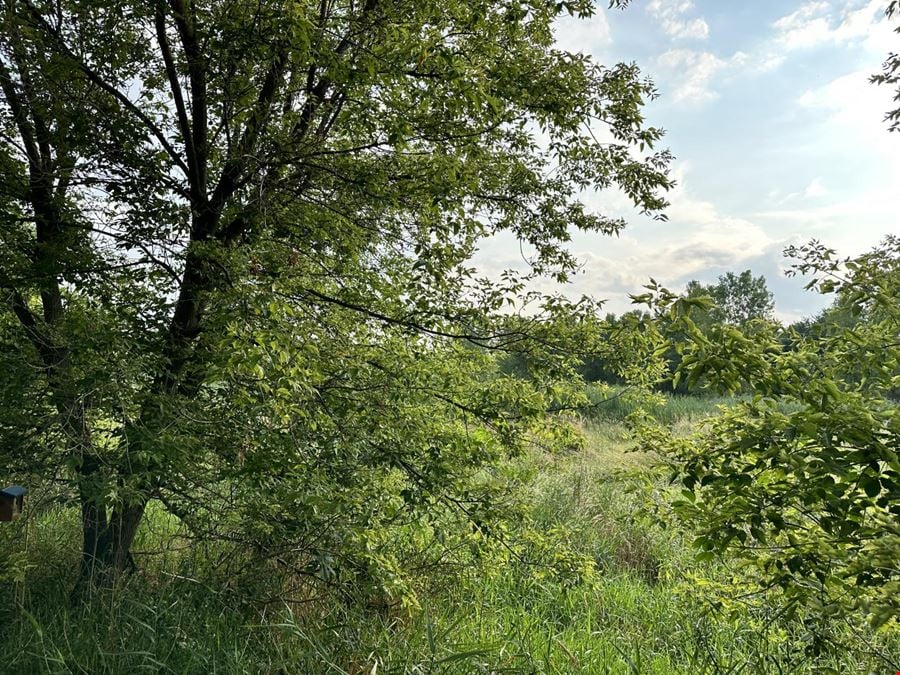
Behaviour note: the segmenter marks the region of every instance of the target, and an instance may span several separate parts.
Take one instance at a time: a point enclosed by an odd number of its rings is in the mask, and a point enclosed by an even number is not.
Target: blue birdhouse
[[[24,506],[24,498],[28,494],[28,490],[22,486],[12,485],[0,491],[0,521],[13,521],[21,514]]]

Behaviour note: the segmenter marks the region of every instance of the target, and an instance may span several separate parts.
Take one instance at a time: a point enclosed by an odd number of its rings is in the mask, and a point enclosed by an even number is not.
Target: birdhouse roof
[[[7,487],[0,491],[0,495],[16,498],[24,496],[28,494],[28,489],[21,486],[16,485],[12,485]]]

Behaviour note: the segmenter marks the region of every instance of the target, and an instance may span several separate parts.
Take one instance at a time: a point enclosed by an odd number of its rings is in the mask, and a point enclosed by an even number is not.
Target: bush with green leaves
[[[708,422],[693,436],[676,438],[646,421],[639,422],[643,445],[663,453],[683,490],[673,510],[697,532],[696,544],[706,557],[726,553],[753,564],[755,580],[764,588],[781,588],[789,611],[811,611],[814,616],[865,616],[878,627],[900,616],[900,409],[890,395],[900,382],[900,237],[888,237],[877,249],[855,258],[841,259],[817,242],[787,251],[799,260],[794,271],[814,276],[808,286],[836,295],[859,319],[851,325],[838,325],[825,336],[790,335],[792,349],[785,351],[779,330],[768,324],[751,338],[731,327],[719,326],[705,332],[697,329],[690,316],[690,302],[657,289],[654,294],[681,335],[690,337],[679,345],[684,356],[680,373],[694,382],[703,379],[725,389],[747,388],[755,395]]]

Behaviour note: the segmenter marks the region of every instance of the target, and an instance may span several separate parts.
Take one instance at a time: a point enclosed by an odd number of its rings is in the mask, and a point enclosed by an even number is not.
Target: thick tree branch
[[[428,327],[409,319],[393,317],[352,302],[329,296],[309,288],[304,288],[302,293],[313,297],[321,301],[355,311],[386,324],[404,327],[414,331],[433,336],[465,340],[486,348],[498,348],[491,342],[500,339],[509,340],[510,338],[519,339],[526,339],[526,335],[520,331],[501,332],[489,335],[480,335],[472,333],[451,332]]]
[[[5,63],[0,58],[0,85],[11,111],[21,138],[25,152],[31,166],[36,167],[40,166],[40,152],[32,130],[26,109],[16,88],[15,83]]]
[[[254,149],[261,133],[264,129],[280,85],[282,81],[288,53],[286,48],[280,48],[267,71],[259,90],[258,98],[234,153],[228,159],[210,201],[211,209],[218,211],[240,186],[247,168],[248,156]]]
[[[325,100],[327,94],[333,83],[327,75],[320,77],[318,83],[315,82],[316,64],[312,63],[309,69],[307,83],[307,97],[301,110],[298,122],[295,124],[292,135],[295,141],[300,142],[306,137],[312,124],[312,120],[319,108]],[[356,22],[363,23],[373,14],[378,4],[378,0],[367,0]],[[334,49],[334,54],[340,56],[346,53],[353,44],[352,33],[348,32]]]
[[[24,298],[18,290],[14,289],[6,289],[6,302],[10,309],[17,318],[25,331],[29,340],[41,356],[47,366],[45,357],[49,355],[48,349],[50,343],[39,327],[37,319],[29,307]]]
[[[186,55],[190,88],[192,122],[191,126],[192,134],[194,182],[199,204],[206,205],[207,195],[208,148],[208,109],[206,60],[196,30],[196,17],[193,4],[190,0],[170,0],[182,46]]]

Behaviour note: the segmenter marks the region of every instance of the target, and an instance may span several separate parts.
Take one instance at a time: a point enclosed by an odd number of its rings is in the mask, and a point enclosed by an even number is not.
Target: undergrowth
[[[404,609],[361,597],[353,600],[311,585],[306,597],[264,597],[259,591],[274,583],[271,569],[234,566],[235,552],[224,545],[199,545],[182,536],[178,522],[155,503],[135,549],[140,571],[86,602],[73,603],[69,595],[78,561],[78,522],[76,511],[34,501],[26,517],[2,529],[3,598],[0,602],[0,658],[4,672],[96,673],[497,673],[636,673],[891,672],[900,650],[900,636],[884,630],[879,636],[861,635],[853,625],[813,626],[778,619],[776,608],[757,605],[727,616],[713,612],[705,601],[710,588],[727,583],[726,568],[695,563],[688,538],[676,529],[660,527],[645,507],[666,497],[666,483],[646,466],[648,458],[628,452],[628,440],[618,419],[630,412],[624,403],[614,414],[609,411],[586,421],[587,449],[563,457],[537,454],[528,458],[537,477],[529,487],[527,519],[509,525],[508,539],[525,539],[532,530],[543,534],[533,556],[501,547],[491,556],[474,557],[466,569],[422,571],[420,608]],[[675,424],[713,412],[716,402],[672,399],[662,408]],[[813,635],[830,634],[833,645],[812,653]],[[553,565],[553,557],[568,556],[562,565]]]

